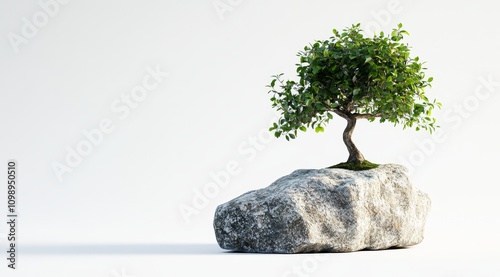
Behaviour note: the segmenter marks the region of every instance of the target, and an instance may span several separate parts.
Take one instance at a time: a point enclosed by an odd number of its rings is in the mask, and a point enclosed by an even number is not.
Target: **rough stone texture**
[[[367,249],[382,249],[411,246],[419,243],[423,240],[424,226],[430,206],[430,199],[426,194],[412,186],[406,168],[400,165],[387,164],[371,170],[355,171],[339,169],[297,170],[288,176],[284,176],[265,188],[248,192],[216,208],[214,226],[217,242],[223,249],[247,252],[280,253],[324,252],[346,252]]]

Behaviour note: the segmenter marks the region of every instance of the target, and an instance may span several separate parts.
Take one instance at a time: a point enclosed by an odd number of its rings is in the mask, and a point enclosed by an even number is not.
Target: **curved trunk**
[[[364,157],[354,144],[352,140],[352,134],[354,129],[356,125],[356,117],[350,116],[346,118],[347,122],[347,125],[343,133],[343,139],[349,153],[349,157],[347,161],[347,163],[361,163],[365,161]]]

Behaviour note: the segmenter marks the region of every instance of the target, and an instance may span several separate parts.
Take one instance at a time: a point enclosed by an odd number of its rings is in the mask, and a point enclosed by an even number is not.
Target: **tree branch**
[[[358,119],[365,119],[375,117],[381,117],[382,114],[381,113],[373,114],[363,114],[355,113],[351,115],[355,117]]]
[[[341,117],[347,120],[348,118],[349,120],[349,114],[338,109],[335,109],[332,111]]]

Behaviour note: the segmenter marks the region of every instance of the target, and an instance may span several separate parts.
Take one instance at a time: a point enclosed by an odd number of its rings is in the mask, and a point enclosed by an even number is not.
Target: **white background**
[[[0,160],[4,165],[0,179],[6,180],[6,160],[17,159],[19,164],[19,250],[18,271],[9,270],[3,257],[0,263],[1,276],[16,276],[211,276],[297,276],[287,272],[297,266],[305,276],[327,276],[369,274],[376,276],[494,276],[499,270],[500,229],[498,167],[499,137],[496,119],[500,96],[500,71],[497,4],[493,1],[422,1],[400,0],[356,1],[247,1],[241,0],[145,1],[68,1],[51,7],[52,15],[48,16],[38,1],[1,0],[0,6]],[[368,31],[389,31],[401,22],[411,35],[406,41],[413,47],[413,53],[428,63],[427,75],[434,77],[433,87],[426,94],[443,102],[443,109],[435,113],[442,130],[435,136],[386,124],[359,122],[355,134],[355,142],[369,160],[378,163],[402,163],[410,168],[415,185],[430,195],[433,203],[423,244],[408,249],[344,254],[302,255],[256,255],[225,253],[216,245],[212,224],[215,207],[247,191],[266,186],[279,177],[299,168],[320,168],[344,161],[348,155],[340,136],[346,122],[338,117],[319,135],[310,130],[291,142],[272,138],[266,130],[276,116],[271,108],[266,86],[272,75],[283,72],[293,79],[297,52],[310,42],[330,37],[332,28],[342,29],[358,22]],[[108,118],[115,128],[88,152],[79,164],[58,178],[53,165],[64,164],[69,150],[88,140],[81,132],[94,130]],[[122,95],[130,95],[148,73],[147,68],[158,68],[169,75],[125,116],[112,108]],[[213,175],[226,175],[228,163],[237,167],[218,191],[209,190],[211,198],[201,201],[199,195],[215,181]],[[7,224],[0,224],[2,253],[6,251]],[[6,185],[0,191],[1,212],[6,216]],[[39,25],[26,36],[22,31],[33,22]],[[196,214],[182,215],[187,206],[196,209]]]

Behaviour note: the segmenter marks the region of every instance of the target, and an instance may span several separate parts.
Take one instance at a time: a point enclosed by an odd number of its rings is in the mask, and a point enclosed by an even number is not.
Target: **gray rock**
[[[297,170],[288,176],[284,176],[265,188],[248,192],[228,202],[217,207],[214,219],[214,226],[217,242],[223,249],[247,252],[278,253],[327,252],[346,252],[367,249],[382,249],[411,246],[420,243],[423,239],[425,221],[430,208],[429,196],[412,186],[406,168],[400,165],[387,164],[371,170],[355,171],[339,169]]]

